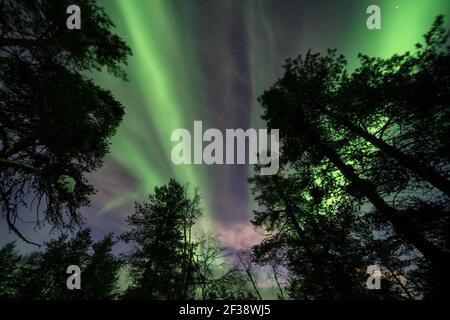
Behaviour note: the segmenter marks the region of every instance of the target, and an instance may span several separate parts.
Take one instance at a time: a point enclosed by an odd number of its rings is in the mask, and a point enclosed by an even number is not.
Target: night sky
[[[104,7],[116,25],[116,31],[129,45],[134,52],[126,69],[129,79],[126,83],[105,73],[93,74],[97,83],[110,90],[126,109],[126,116],[111,143],[111,149],[102,169],[89,176],[98,191],[92,198],[92,206],[81,210],[87,225],[92,228],[96,239],[111,231],[118,234],[126,230],[125,217],[133,212],[135,201],[143,201],[156,185],[166,184],[171,177],[200,189],[204,217],[198,227],[199,231],[210,231],[216,234],[224,245],[237,249],[255,244],[262,238],[253,229],[250,222],[253,203],[247,180],[252,171],[251,167],[244,165],[173,165],[170,156],[172,147],[171,134],[174,129],[181,128],[192,130],[194,120],[203,120],[203,128],[217,128],[225,132],[225,128],[264,128],[264,123],[259,119],[261,111],[256,98],[281,75],[283,60],[308,51],[325,52],[327,48],[336,48],[348,58],[350,70],[357,66],[357,52],[383,57],[413,49],[414,45],[429,28],[438,14],[445,14],[447,26],[450,18],[450,0],[333,1],[329,0],[295,1],[269,0],[103,0],[98,3]],[[382,30],[368,30],[366,26],[366,9],[371,3],[381,6]],[[34,231],[25,225],[28,238],[48,240],[46,229]],[[13,239],[2,222],[0,230],[0,243]],[[19,247],[29,248],[22,243],[18,243]]]

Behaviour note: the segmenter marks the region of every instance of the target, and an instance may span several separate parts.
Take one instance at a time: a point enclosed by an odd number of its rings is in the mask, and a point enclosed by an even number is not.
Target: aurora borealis
[[[450,18],[450,2],[446,0],[396,0],[374,1],[348,0],[343,1],[321,0],[244,0],[101,0],[98,4],[104,7],[115,23],[117,33],[126,40],[134,52],[126,69],[130,81],[124,82],[109,75],[105,72],[92,75],[97,83],[110,91],[126,107],[126,117],[111,142],[111,149],[103,168],[89,177],[99,191],[92,199],[92,206],[82,212],[97,238],[109,232],[122,233],[126,227],[124,218],[133,211],[133,201],[143,201],[155,186],[167,183],[171,175],[192,188],[198,187],[202,196],[204,213],[201,228],[216,233],[224,245],[241,249],[255,243],[260,239],[249,222],[253,205],[247,179],[251,173],[251,167],[244,165],[174,165],[169,156],[173,145],[170,139],[172,131],[178,128],[192,129],[194,120],[201,120],[207,128],[263,128],[257,98],[280,74],[283,61],[309,50],[323,52],[328,48],[336,48],[348,58],[349,68],[357,67],[357,53],[385,57],[412,49],[430,27],[437,14],[445,14],[447,25]],[[382,17],[382,30],[368,30],[366,26],[366,8],[372,4],[380,5]],[[13,239],[2,226],[1,241]]]

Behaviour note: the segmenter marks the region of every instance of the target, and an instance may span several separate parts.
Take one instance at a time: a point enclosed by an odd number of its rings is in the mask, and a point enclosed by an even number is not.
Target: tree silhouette
[[[113,74],[124,77],[125,75],[121,67],[131,53],[130,49],[122,39],[111,31],[114,24],[106,13],[103,8],[97,5],[95,0],[80,0],[76,3],[80,8],[82,15],[82,26],[80,30],[68,30],[66,23],[68,16],[65,10],[74,3],[68,0],[31,2],[24,0],[7,0],[0,3],[1,21],[0,47],[4,53],[22,62],[27,61],[47,67],[53,64],[60,64],[75,73],[85,70],[95,69],[100,71],[104,66]]]
[[[254,297],[248,285],[248,281],[240,269],[226,267],[222,261],[225,256],[224,251],[213,237],[193,236],[193,226],[201,215],[199,205],[200,197],[196,190],[190,199],[184,186],[173,179],[166,185],[155,188],[154,193],[149,195],[149,200],[141,204],[136,204],[136,210],[127,220],[132,229],[121,236],[124,241],[133,245],[133,250],[127,254],[127,261],[132,283],[122,298],[129,299],[237,299]]]
[[[16,251],[14,243],[7,243],[0,250],[0,299],[41,300],[65,300],[158,299],[256,299],[249,281],[242,268],[232,266],[226,259],[231,253],[221,247],[217,239],[210,235],[193,235],[193,227],[201,213],[199,206],[200,196],[196,190],[192,198],[188,196],[186,188],[172,179],[167,185],[155,188],[155,192],[149,196],[149,202],[136,205],[136,212],[126,219],[133,228],[120,237],[126,242],[133,244],[133,249],[122,254],[126,259],[118,258],[111,250],[116,241],[111,233],[98,242],[93,243],[90,229],[83,229],[70,238],[65,234],[45,244],[43,249],[24,256],[19,255]],[[81,273],[81,289],[69,290],[66,283],[69,275],[66,268],[71,265],[79,266]],[[118,288],[119,274],[128,272],[131,279],[128,287],[123,293]]]
[[[285,176],[273,177],[257,177],[253,180],[256,197],[265,210],[256,213],[254,223],[271,231],[274,235],[256,249],[261,251],[259,256],[264,258],[264,253],[279,249],[287,251],[287,266],[298,275],[291,283],[291,290],[321,298],[336,298],[334,292],[345,298],[347,290],[351,297],[365,294],[357,289],[360,280],[347,279],[345,275],[354,274],[358,279],[368,258],[383,258],[383,264],[394,266],[389,274],[396,291],[403,296],[413,297],[398,276],[405,274],[405,263],[394,262],[402,253],[412,258],[412,265],[418,267],[423,256],[434,293],[429,296],[442,297],[447,295],[445,288],[449,281],[448,270],[450,258],[447,238],[449,193],[448,164],[448,131],[449,93],[448,70],[449,60],[448,33],[443,27],[443,17],[438,17],[430,32],[425,35],[425,45],[418,45],[415,54],[396,55],[388,59],[361,57],[361,67],[351,74],[347,74],[345,59],[331,49],[326,56],[310,53],[286,61],[284,75],[260,97],[268,127],[280,129]],[[320,280],[309,290],[306,282],[308,276],[299,259],[307,259],[315,278]],[[381,243],[389,249],[374,256],[364,250],[373,243]],[[331,273],[338,274],[348,288],[341,287],[333,289],[330,283],[338,286],[336,277],[329,278]],[[360,245],[354,235],[359,233],[366,242]],[[303,249],[296,256],[290,250],[299,246]],[[363,236],[366,232],[376,233],[376,237]],[[297,278],[302,285],[296,285]],[[334,260],[339,264],[330,265]]]
[[[83,229],[70,239],[64,235],[45,244],[45,249],[23,257],[16,253],[14,243],[8,243],[0,249],[0,261],[3,271],[0,275],[1,299],[48,300],[112,299],[116,297],[118,274],[121,267],[121,261],[113,255],[111,251],[114,243],[110,234],[98,243],[92,243],[89,229]],[[71,265],[76,265],[80,267],[81,273],[81,290],[68,290],[66,281],[69,276],[66,269]]]
[[[0,299],[2,300],[15,298],[17,293],[16,283],[21,280],[18,277],[18,273],[17,271],[22,261],[22,257],[17,252],[15,247],[15,243],[11,242],[5,244],[0,250]]]
[[[83,299],[109,300],[117,298],[119,294],[118,286],[119,274],[123,264],[123,262],[112,254],[112,248],[115,243],[113,239],[113,235],[109,234],[99,242],[92,245],[93,252],[87,265],[82,277],[83,281],[82,294]]]
[[[99,168],[108,149],[109,139],[114,133],[124,114],[123,106],[113,98],[112,94],[96,85],[87,77],[86,71],[104,68],[118,76],[126,76],[121,67],[131,52],[125,43],[111,31],[113,24],[104,11],[91,0],[77,1],[83,13],[82,30],[67,30],[66,25],[66,10],[71,1],[7,1],[0,2],[0,197],[0,210],[10,229],[24,240],[28,241],[17,228],[16,221],[26,209],[35,209],[37,214],[36,225],[47,223],[56,228],[68,228],[81,221],[77,209],[89,204],[89,196],[95,191],[83,175]]]
[[[250,288],[251,285],[249,280],[240,266],[230,266],[230,262],[225,260],[226,257],[234,257],[236,253],[227,252],[227,250],[221,247],[217,239],[211,236],[207,236],[199,239],[197,249],[194,254],[194,259],[196,267],[195,274],[196,299],[208,300],[225,299],[230,300],[241,299],[256,299],[255,290]]]
[[[156,187],[145,202],[135,204],[135,211],[126,220],[130,229],[118,238],[132,248],[120,257],[114,254],[115,237],[110,233],[98,242],[92,241],[90,229],[83,229],[71,237],[65,234],[46,243],[40,250],[27,255],[20,255],[13,241],[0,248],[0,299],[76,300],[97,299],[264,299],[257,277],[261,265],[273,269],[273,283],[280,299],[354,300],[359,299],[448,299],[450,256],[450,62],[449,31],[444,28],[444,19],[440,15],[414,51],[382,58],[359,55],[360,66],[350,73],[344,57],[331,50],[322,55],[309,52],[285,63],[283,76],[259,98],[268,128],[279,129],[282,148],[278,175],[255,176],[250,181],[257,205],[252,223],[265,231],[265,239],[249,251],[231,252],[221,247],[215,236],[198,234],[195,225],[202,215],[198,190],[190,194],[185,186],[173,179],[166,185]],[[126,80],[126,74],[122,68],[131,52],[123,40],[112,32],[113,24],[103,9],[92,0],[78,0],[82,15],[82,30],[68,30],[66,26],[68,0],[52,1],[0,0],[0,211],[10,230],[25,242],[34,243],[22,235],[16,222],[22,220],[26,211],[36,211],[35,225],[47,224],[64,232],[71,230],[82,221],[78,208],[88,205],[94,190],[84,175],[99,168],[124,114],[124,108],[109,91],[99,87],[88,76],[89,72],[105,70]],[[66,285],[68,265],[78,265],[81,270],[81,290],[69,290]],[[367,290],[367,268],[372,264],[381,268],[381,290]],[[127,272],[131,280],[127,289],[122,292],[118,289],[119,275]]]
[[[199,194],[195,192],[194,197],[190,200],[184,187],[172,178],[168,185],[155,188],[154,193],[149,195],[148,203],[136,204],[136,211],[126,219],[132,229],[120,237],[127,243],[132,243],[135,249],[128,255],[128,261],[133,282],[126,295],[127,298],[163,299],[186,299],[194,296],[194,282],[193,275],[196,268],[193,257],[196,244],[192,238],[192,227],[201,213],[199,207]]]
[[[390,281],[384,281],[383,289],[372,292],[365,288],[366,266],[372,264],[367,256],[365,244],[360,239],[360,226],[355,225],[355,207],[343,202],[339,207],[339,214],[327,216],[322,213],[323,209],[317,206],[320,193],[314,190],[308,190],[311,177],[307,175],[305,171],[301,173],[289,174],[282,170],[277,176],[259,176],[252,179],[253,187],[257,202],[263,210],[256,210],[253,223],[257,226],[265,229],[269,233],[261,244],[254,246],[254,252],[256,261],[264,265],[278,266],[286,268],[289,272],[289,282],[288,289],[289,297],[297,299],[325,299],[329,300],[348,299],[377,299],[401,297],[394,290],[390,290]]]

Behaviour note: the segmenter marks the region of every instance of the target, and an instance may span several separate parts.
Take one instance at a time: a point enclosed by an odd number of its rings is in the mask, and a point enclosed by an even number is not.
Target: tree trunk
[[[342,173],[373,205],[393,226],[394,230],[414,246],[440,271],[444,271],[449,265],[450,255],[445,252],[423,237],[414,225],[408,221],[399,217],[398,211],[389,206],[383,198],[376,192],[375,188],[371,183],[360,178],[351,166],[344,163],[334,150],[321,141],[319,147],[322,152]]]
[[[450,181],[438,173],[433,169],[419,162],[415,159],[392,146],[381,139],[380,139],[354,124],[350,120],[343,118],[334,118],[353,133],[361,137],[394,159],[400,164],[410,170],[418,176],[432,185],[450,197]]]
[[[274,266],[273,264],[272,269],[274,273],[274,277],[275,281],[280,293],[280,296],[281,300],[285,300],[285,298],[283,290],[279,281],[277,272],[275,264]]]
[[[276,183],[275,187],[279,193],[286,208],[284,211],[287,218],[293,228],[297,234],[298,238],[303,243],[303,247],[305,250],[307,258],[310,260],[313,268],[318,274],[319,277],[321,278],[320,281],[325,282],[325,285],[323,293],[327,298],[333,300],[334,298],[330,291],[328,287],[328,283],[327,278],[325,271],[322,267],[320,261],[317,260],[316,257],[308,244],[308,241],[304,235],[296,218],[294,212],[298,212],[296,206],[285,196],[286,194],[279,185],[280,184]]]
[[[37,171],[35,168],[25,163],[22,163],[17,161],[4,159],[0,158],[0,167],[13,168],[33,173]]]
[[[244,269],[244,270],[248,277],[259,300],[263,300],[258,288],[256,281],[253,278],[253,276],[251,270],[251,260],[249,263],[250,265],[246,265],[241,256],[238,254],[237,256],[240,262]]]

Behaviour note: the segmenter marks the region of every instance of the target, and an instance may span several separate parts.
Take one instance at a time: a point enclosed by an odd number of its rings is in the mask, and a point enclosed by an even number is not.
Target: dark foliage
[[[371,58],[361,55],[361,66],[351,74],[346,73],[346,60],[332,49],[325,55],[309,53],[286,62],[284,75],[259,98],[264,110],[263,117],[270,128],[280,128],[283,166],[281,173],[273,177],[255,177],[252,181],[256,198],[262,209],[255,212],[254,224],[268,231],[270,235],[255,249],[257,260],[266,263],[275,258],[290,270],[290,295],[295,298],[318,299],[355,299],[448,298],[450,248],[448,243],[450,186],[448,153],[449,147],[448,130],[450,109],[448,71],[450,56],[448,33],[443,26],[443,17],[438,17],[430,32],[425,35],[425,44],[417,46],[416,52],[397,55],[387,59]],[[369,291],[364,286],[366,267],[372,264],[382,265],[383,291]]]
[[[16,222],[25,211],[36,211],[36,226],[47,223],[52,227],[66,229],[80,222],[79,208],[89,204],[89,196],[93,194],[94,190],[83,175],[99,168],[108,149],[109,140],[122,120],[125,108],[107,91],[94,84],[86,75],[86,71],[105,67],[115,75],[125,76],[120,66],[125,62],[131,51],[118,36],[111,32],[112,22],[102,9],[91,0],[77,1],[83,13],[83,26],[81,30],[69,31],[66,26],[66,8],[72,3],[68,1],[8,1],[0,1],[0,206],[0,210],[10,229],[27,242],[17,227]]]
[[[85,229],[77,233],[71,240],[66,236],[62,236],[45,244],[45,249],[23,257],[18,255],[15,251],[15,243],[7,243],[0,251],[0,262],[5,273],[0,274],[1,299],[37,300],[110,299],[116,297],[118,276],[122,263],[112,253],[113,240],[111,235],[106,236],[102,241],[93,244],[90,235],[90,230]],[[82,277],[80,290],[68,290],[66,283],[68,276],[67,267],[71,265],[80,266]]]

